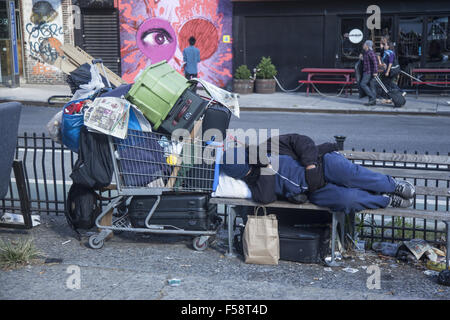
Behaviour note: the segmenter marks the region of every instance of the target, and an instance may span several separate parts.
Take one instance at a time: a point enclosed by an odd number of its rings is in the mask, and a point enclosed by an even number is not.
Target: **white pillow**
[[[251,192],[247,185],[244,181],[230,177],[223,173],[220,173],[219,178],[219,183],[215,192],[212,193],[212,197],[232,198],[236,198],[251,199]]]

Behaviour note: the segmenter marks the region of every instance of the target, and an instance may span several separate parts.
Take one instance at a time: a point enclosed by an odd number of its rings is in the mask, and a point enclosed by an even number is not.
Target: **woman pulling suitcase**
[[[393,43],[388,41],[381,43],[382,54],[381,60],[381,64],[384,70],[382,74],[381,80],[388,91],[393,92],[400,92],[404,98],[405,94],[406,96],[406,92],[402,92],[400,88],[397,85],[395,81],[396,77],[400,74],[400,66],[397,60],[395,52],[393,50]],[[392,103],[392,99],[384,99],[382,103]]]

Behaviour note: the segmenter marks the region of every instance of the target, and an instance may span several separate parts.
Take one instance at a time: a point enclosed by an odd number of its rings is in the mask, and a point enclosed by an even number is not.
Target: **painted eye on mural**
[[[151,45],[149,46],[160,45],[165,45],[171,43],[172,43],[173,39],[171,35],[165,29],[161,28],[152,28],[142,33],[141,38],[141,39],[145,45]]]

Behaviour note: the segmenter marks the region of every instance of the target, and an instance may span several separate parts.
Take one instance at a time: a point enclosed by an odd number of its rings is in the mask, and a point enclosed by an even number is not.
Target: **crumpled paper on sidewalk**
[[[10,213],[6,212],[0,219],[0,222],[4,223],[19,224],[24,224],[24,220],[22,214],[18,214]],[[34,227],[40,225],[40,216],[38,215],[33,215],[31,216],[32,222],[32,226]]]
[[[425,240],[421,239],[413,239],[409,241],[404,241],[403,243],[415,257],[418,261],[425,253],[426,255],[430,261],[437,262],[438,260],[438,256],[431,245],[428,244]]]

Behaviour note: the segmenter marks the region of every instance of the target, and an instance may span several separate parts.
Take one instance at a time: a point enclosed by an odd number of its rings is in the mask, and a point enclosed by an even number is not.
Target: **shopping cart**
[[[150,132],[143,132],[129,129],[125,140],[109,137],[109,141],[114,169],[114,176],[115,184],[113,189],[117,190],[118,196],[111,201],[96,219],[96,225],[100,232],[89,237],[89,247],[96,249],[101,248],[108,237],[115,231],[123,231],[145,233],[186,235],[193,236],[193,246],[197,251],[205,250],[217,231],[221,222],[217,222],[211,230],[185,230],[172,225],[156,225],[152,223],[151,218],[158,206],[162,195],[166,192],[211,194],[218,179],[217,161],[223,149],[223,145],[209,141],[203,141],[192,134],[166,136],[162,134]],[[136,228],[131,225],[127,210],[133,196],[155,196],[156,200],[145,219],[145,228]],[[114,211],[111,225],[106,226],[101,224],[102,218]],[[199,127],[199,122],[193,132]]]

